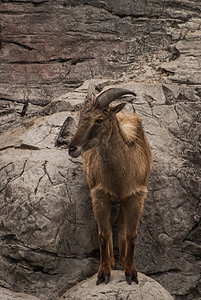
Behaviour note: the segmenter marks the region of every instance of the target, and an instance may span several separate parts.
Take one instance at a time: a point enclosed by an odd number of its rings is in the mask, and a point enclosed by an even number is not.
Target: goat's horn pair
[[[98,96],[96,100],[98,101],[101,107],[107,107],[111,102],[117,98],[122,96],[126,94],[131,94],[135,96],[137,95],[133,92],[126,89],[118,88],[111,88],[103,92]]]

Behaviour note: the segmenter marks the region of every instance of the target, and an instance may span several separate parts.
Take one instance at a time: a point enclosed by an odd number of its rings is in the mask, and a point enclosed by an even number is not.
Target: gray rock
[[[55,149],[55,140],[60,126],[69,113],[58,113],[45,118],[40,118],[29,124],[26,128],[20,127],[13,131],[2,134],[1,167],[1,180],[0,241],[1,257],[0,261],[1,277],[1,285],[18,290],[23,289],[38,296],[42,295],[48,299],[52,299],[53,295],[69,287],[74,283],[94,273],[97,268],[97,264],[92,255],[94,248],[97,248],[97,243],[95,225],[91,209],[91,203],[80,160],[72,161],[68,158],[66,150]]]
[[[0,81],[1,85],[0,96],[2,103],[0,107],[1,126],[0,130],[4,131],[11,125],[15,126],[16,120],[20,122],[24,114],[29,114],[30,110],[36,112],[42,106],[46,106],[54,98],[81,85],[86,79],[101,78],[117,79],[121,81],[134,80],[138,82],[155,82],[168,81],[185,84],[199,85],[201,76],[199,67],[200,53],[200,14],[201,6],[199,1],[192,1],[182,0],[178,3],[164,0],[148,1],[111,1],[107,0],[98,2],[93,0],[77,1],[36,1],[24,2],[19,5],[13,0],[2,2],[0,6],[1,16],[1,39],[0,43],[1,53]]]
[[[44,299],[53,299],[77,282],[95,273],[98,269],[98,247],[96,226],[92,211],[91,202],[80,159],[73,160],[69,157],[65,147],[74,130],[77,123],[77,112],[64,112],[56,112],[48,116],[30,118],[25,124],[1,134],[1,207],[0,212],[1,236],[0,245],[1,285],[18,290],[22,289]],[[148,274],[157,280],[172,293],[183,296],[193,288],[196,294],[200,275],[200,270],[197,258],[200,252],[199,241],[199,194],[197,160],[199,125],[196,111],[192,109],[185,113],[191,105],[199,107],[194,89],[175,88],[172,84],[141,84],[130,82],[121,86],[135,91],[139,99],[125,98],[130,101],[126,106],[128,111],[134,109],[143,119],[143,123],[153,149],[154,157],[154,165],[149,184],[149,194],[146,200],[143,214],[139,227],[139,233],[135,258],[138,269]],[[118,252],[115,225],[115,221],[118,210],[118,202],[112,208],[112,220],[114,232],[114,245],[115,255],[118,263]],[[81,88],[77,89],[77,101],[73,100],[71,107],[75,109],[80,97],[79,91],[85,92],[89,82],[86,82]],[[71,102],[67,94],[54,101],[62,101]],[[191,94],[191,101],[180,101],[181,92],[187,98]],[[59,138],[63,147],[55,147],[55,143]],[[183,126],[191,128],[187,134]],[[66,118],[72,120],[65,124]]]
[[[108,299],[109,300],[123,300],[130,299],[141,300],[139,299],[148,300],[173,300],[170,294],[161,286],[157,282],[141,273],[138,273],[139,283],[138,285],[134,283],[132,285],[128,285],[125,279],[123,272],[119,271],[112,271],[111,281],[107,285],[103,284],[96,286],[97,275],[80,283],[71,289],[65,294],[60,298],[56,300],[62,299],[77,300],[83,299],[90,300],[94,298],[98,300]]]
[[[90,1],[39,1],[3,1],[0,5],[0,134],[0,284],[5,287],[34,294],[42,299],[53,299],[77,283],[98,271],[98,247],[96,227],[92,211],[89,193],[82,169],[81,161],[69,159],[66,147],[75,129],[78,117],[77,113],[84,99],[88,85],[91,81],[100,84],[99,88],[107,88],[113,85],[125,87],[134,90],[137,94],[137,99],[125,98],[130,103],[125,107],[129,111],[135,110],[141,116],[154,153],[154,163],[149,185],[149,193],[145,203],[143,215],[139,227],[135,259],[138,270],[154,278],[160,283],[178,300],[196,300],[200,298],[200,235],[200,131],[201,90],[200,73],[200,1],[130,1]],[[118,268],[118,253],[115,226],[115,220],[118,209],[118,203],[114,203],[112,214],[112,220],[114,231],[114,250]]]
[[[33,296],[29,295],[25,293],[19,293],[13,292],[7,289],[3,288],[0,287],[0,299],[3,300],[38,300],[40,299]]]

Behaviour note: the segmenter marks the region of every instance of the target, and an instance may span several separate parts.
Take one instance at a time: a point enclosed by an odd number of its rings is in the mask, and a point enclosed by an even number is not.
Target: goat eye
[[[101,124],[103,121],[103,119],[99,119],[101,118],[95,120],[96,125],[97,124]]]

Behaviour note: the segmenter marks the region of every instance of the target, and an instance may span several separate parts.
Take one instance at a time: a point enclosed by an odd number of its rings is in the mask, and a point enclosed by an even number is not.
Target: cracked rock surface
[[[97,275],[79,284],[72,288],[62,297],[56,300],[62,299],[77,300],[83,299],[90,300],[94,298],[100,300],[127,300],[131,299],[140,300],[140,299],[147,300],[173,300],[170,294],[161,286],[155,281],[149,277],[145,276],[145,275],[138,272],[139,284],[132,283],[132,285],[129,285],[126,283],[124,274],[120,271],[113,271],[110,283],[106,285],[104,284],[96,286]]]
[[[1,171],[0,249],[1,286],[19,291],[24,290],[42,299],[53,299],[77,282],[95,273],[98,268],[98,245],[96,224],[93,216],[89,191],[82,170],[81,160],[69,158],[66,146],[76,127],[79,103],[83,101],[89,82],[85,82],[81,87],[76,89],[77,101],[68,93],[54,100],[55,103],[70,102],[71,109],[67,111],[58,111],[46,116],[37,116],[29,118],[24,123],[1,134]],[[144,128],[149,138],[154,155],[154,164],[149,185],[149,190],[140,224],[135,258],[138,270],[154,278],[178,299],[187,293],[187,299],[195,299],[199,293],[200,267],[199,262],[200,249],[199,242],[200,231],[199,222],[199,187],[198,146],[199,124],[198,117],[199,103],[196,97],[190,101],[178,101],[179,94],[189,91],[182,87],[178,90],[174,85],[133,83],[129,82],[120,85],[136,92],[138,96],[137,100],[125,98],[127,111],[135,110],[143,119]],[[114,203],[112,211],[112,221],[114,232],[114,246],[115,256],[118,263],[118,251],[115,227],[115,221],[118,210],[118,203]],[[167,104],[167,91],[174,94],[175,100],[173,104]],[[107,88],[112,87],[110,80],[98,80],[94,83],[100,83]],[[55,147],[56,144],[64,147]]]
[[[201,212],[200,207],[200,149],[201,75],[200,70],[201,52],[200,48],[201,38],[201,2],[196,0],[164,1],[111,1],[107,0],[99,1],[90,0],[70,1],[13,1],[0,1],[0,203],[0,286],[20,292],[24,291],[43,300],[55,299],[78,282],[96,273],[98,269],[99,259],[99,251],[96,226],[92,211],[90,195],[82,170],[81,160],[69,158],[66,147],[76,127],[80,105],[84,101],[89,82],[94,82],[104,89],[114,86],[123,87],[136,91],[137,99],[125,97],[127,111],[135,111],[143,120],[143,125],[153,150],[154,162],[149,184],[149,192],[139,226],[135,259],[138,270],[155,279],[177,300],[197,300],[201,298],[200,277],[201,236],[200,223]],[[114,232],[114,250],[118,268],[118,253],[115,226],[115,220],[118,210],[118,203],[114,203],[112,211],[112,221]]]
[[[106,299],[111,300],[127,300],[131,299],[140,300],[140,299],[147,300],[173,300],[170,294],[159,284],[154,280],[149,277],[145,276],[144,274],[138,273],[139,284],[137,286],[134,282],[130,287],[125,280],[125,277],[121,271],[113,271],[110,283],[107,285],[103,284],[96,286],[97,273],[91,278],[81,282],[71,289],[66,293],[62,296],[57,298],[56,300],[62,300],[66,299],[73,300],[78,300],[83,299],[90,300],[94,298],[98,300],[102,300]],[[18,293],[12,292],[4,288],[0,288],[0,300],[39,300],[39,298],[23,293]]]

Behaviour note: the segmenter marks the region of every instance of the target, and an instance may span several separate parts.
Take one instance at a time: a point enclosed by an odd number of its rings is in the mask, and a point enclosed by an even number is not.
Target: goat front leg
[[[112,264],[114,261],[114,257],[112,248],[111,244],[112,238],[112,230],[110,221],[111,203],[109,198],[104,192],[99,190],[94,190],[96,191],[91,192],[94,215],[98,226],[98,236],[100,248],[100,264],[99,268],[97,281],[97,285],[104,281],[106,284],[110,281],[110,277],[111,273],[110,272]]]
[[[146,192],[142,191],[122,201],[122,207],[124,220],[125,224],[126,238],[126,250],[124,264],[124,269],[126,277],[128,284],[131,284],[132,280],[138,283],[137,272],[137,270],[134,263],[134,253],[136,244],[137,234],[137,228],[143,207],[144,198],[146,194]]]
[[[120,205],[120,209],[118,217],[116,222],[118,238],[119,253],[120,257],[120,263],[123,268],[124,266],[125,257],[126,249],[126,230],[124,216],[123,214],[122,203]]]

